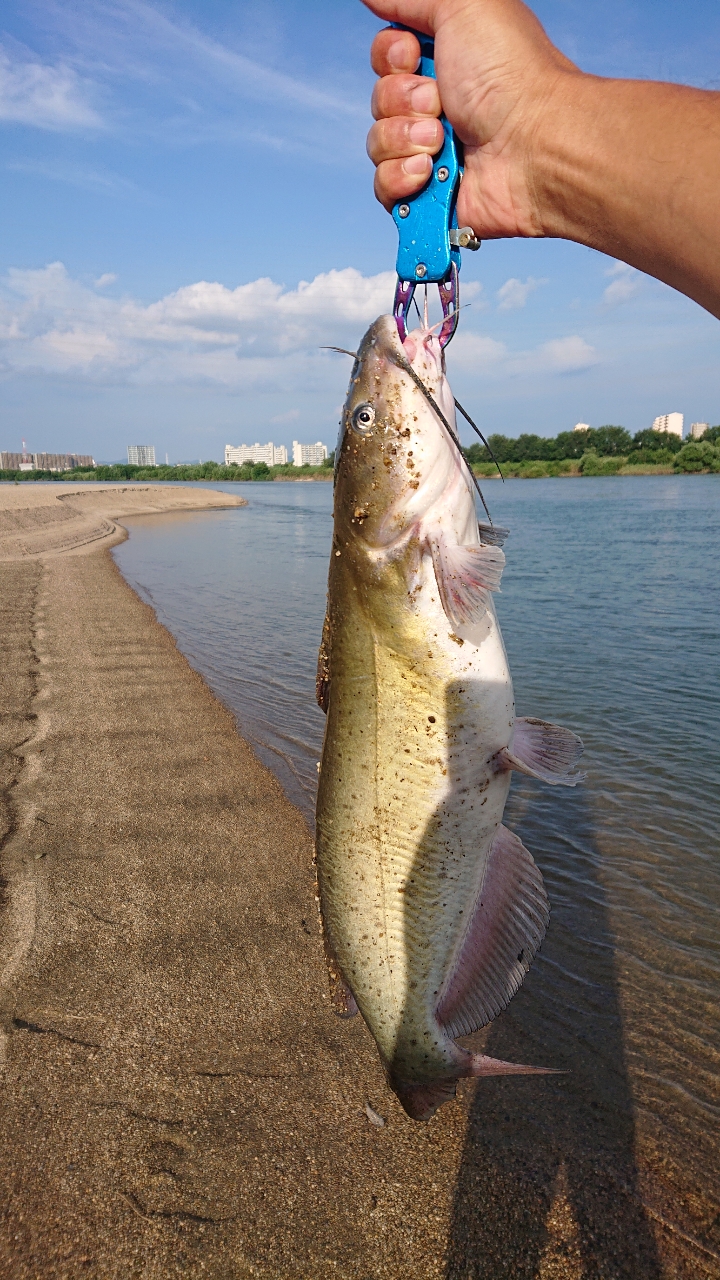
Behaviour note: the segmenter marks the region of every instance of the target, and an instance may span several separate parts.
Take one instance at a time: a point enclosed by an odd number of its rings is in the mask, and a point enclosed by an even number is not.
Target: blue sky
[[[367,49],[379,22],[356,0],[153,2],[132,0],[6,0],[0,22],[0,448],[16,449],[23,435],[31,449],[89,452],[102,459],[121,458],[128,442],[151,442],[171,459],[221,457],[224,443],[334,439],[348,372],[345,359],[317,350],[323,342],[355,346],[370,319],[391,305],[396,240],[393,223],[372,197],[372,171],[364,149],[372,81]],[[683,296],[592,251],[561,242],[486,243],[463,267],[464,300],[471,300],[447,360],[454,389],[486,431],[555,433],[581,421],[645,427],[657,414],[679,409],[691,420],[720,421],[719,323]],[[598,74],[659,78],[720,89],[720,6],[712,0],[540,0],[533,6],[555,42],[584,68]]]

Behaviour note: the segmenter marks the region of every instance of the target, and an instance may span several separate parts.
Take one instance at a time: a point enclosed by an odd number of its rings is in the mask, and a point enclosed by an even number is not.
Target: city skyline
[[[553,430],[538,432],[533,430],[534,423],[521,424],[516,431],[503,432],[497,427],[486,424],[485,434],[505,434],[514,437],[527,433],[537,434],[544,438],[552,438],[560,432],[570,430],[579,431],[605,425],[617,425],[625,427],[633,436],[639,430],[651,429],[667,430],[683,439],[699,438],[708,427],[713,426],[712,415],[703,421],[688,422],[688,415],[675,411],[659,415],[635,428],[628,427],[626,422],[600,423],[577,422],[573,426],[562,424]],[[203,459],[222,462],[226,465],[264,461],[270,466],[287,464],[298,441],[292,440],[289,444],[261,443],[233,445],[227,444],[215,450],[215,455],[207,451]],[[159,450],[155,445],[125,446],[123,450],[127,458],[108,456],[101,461],[108,462],[126,461],[134,465],[156,465],[156,455],[164,453],[167,465],[177,465],[188,461],[187,457],[175,456],[167,463],[171,450]],[[302,445],[303,449],[325,449],[325,458],[334,447],[317,442]],[[144,452],[140,462],[135,452],[139,449],[152,451],[152,463]],[[3,456],[20,458],[20,451],[9,449],[3,451]],[[28,456],[49,456],[49,451],[36,451]],[[79,453],[70,452],[67,456],[81,457]],[[471,438],[462,442],[469,445],[473,442]],[[83,465],[87,464],[87,455],[83,455]],[[94,456],[99,457],[99,450],[95,449]],[[671,421],[672,425],[657,425]]]

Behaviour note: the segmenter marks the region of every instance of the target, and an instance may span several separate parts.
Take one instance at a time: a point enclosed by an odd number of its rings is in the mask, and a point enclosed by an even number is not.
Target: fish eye
[[[375,422],[376,416],[374,406],[367,402],[363,402],[354,409],[350,419],[352,428],[360,435],[369,435]]]

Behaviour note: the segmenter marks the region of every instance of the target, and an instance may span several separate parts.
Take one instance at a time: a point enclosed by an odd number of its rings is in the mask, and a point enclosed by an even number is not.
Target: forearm
[[[529,176],[540,234],[571,239],[628,262],[690,296],[714,314],[720,316],[720,93],[651,82],[608,80],[573,72],[560,76],[554,92],[537,119]]]

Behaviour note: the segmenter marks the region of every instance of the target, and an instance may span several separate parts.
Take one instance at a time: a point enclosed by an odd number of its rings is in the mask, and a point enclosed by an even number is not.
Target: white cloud
[[[72,68],[65,65],[49,66],[36,61],[13,60],[4,48],[0,48],[0,119],[54,131],[62,131],[102,127],[102,120],[89,101],[89,87]]]
[[[474,372],[486,372],[495,368],[506,360],[508,353],[506,345],[487,335],[482,335],[460,328],[448,351],[448,359],[452,365]]]
[[[578,335],[551,340],[541,345],[537,350],[537,356],[541,365],[550,372],[561,373],[574,372],[589,368],[598,363],[599,358],[594,348]]]
[[[43,374],[106,385],[212,385],[230,390],[307,391],[345,382],[348,362],[321,348],[326,344],[355,348],[368,324],[391,307],[395,278],[391,271],[366,278],[354,268],[332,270],[288,289],[266,277],[230,288],[218,282],[198,281],[146,305],[131,297],[109,297],[104,290],[115,278],[107,272],[90,286],[70,277],[61,262],[36,270],[11,270],[0,292],[0,368],[7,374]],[[490,335],[474,332],[462,326],[449,351],[449,368],[490,377],[556,375],[588,369],[599,360],[594,348],[579,334],[553,339],[529,351],[514,351]],[[279,425],[295,420],[295,412],[272,420]]]
[[[104,273],[94,281],[95,288],[102,288],[108,286],[117,280],[117,275],[113,273]]]
[[[5,167],[7,171],[17,172],[66,184],[115,198],[119,196],[147,199],[133,182],[109,170],[85,165],[59,158],[40,160],[28,159],[8,161]]]
[[[140,0],[125,0],[123,15],[129,28],[135,33],[141,28],[144,41],[149,37],[153,42],[167,50],[189,54],[194,61],[204,61],[213,66],[216,72],[227,72],[238,92],[256,98],[282,102],[321,112],[330,111],[344,115],[366,115],[365,103],[353,103],[340,93],[335,94],[264,65],[206,36],[196,27],[189,23],[174,22],[158,9]]]
[[[202,281],[182,288],[146,306],[131,298],[114,299],[98,292],[112,280],[109,272],[92,288],[70,278],[61,262],[39,270],[10,270],[0,297],[0,366],[8,372],[38,372],[104,382],[149,383],[211,383],[234,388],[257,386],[276,387],[278,380],[322,381],[330,355],[317,349],[323,345],[356,343],[365,326],[391,306],[395,276],[390,272],[367,278],[351,267],[324,273],[290,291],[266,277],[230,289],[220,283]]]
[[[497,292],[498,306],[498,311],[509,311],[524,308],[531,293],[548,282],[548,278],[535,278],[531,276],[524,281],[514,278],[508,279]]]
[[[183,146],[216,141],[307,155],[328,164],[347,164],[352,155],[361,156],[368,111],[363,75],[348,81],[348,73],[320,63],[311,78],[294,73],[298,61],[279,47],[283,41],[273,41],[266,13],[241,14],[224,27],[235,36],[221,41],[177,14],[177,6],[155,5],[138,0],[87,0],[79,6],[50,2],[44,35],[50,30],[58,45],[59,75],[64,76],[80,122],[90,123],[89,112],[99,122],[90,102],[101,94],[108,127],[122,135],[145,135]],[[59,117],[56,127],[70,127]]]
[[[594,348],[578,334],[550,340],[529,351],[513,352],[503,343],[489,336],[461,330],[449,350],[448,361],[451,374],[454,366],[468,372],[505,377],[509,375],[524,376],[550,373],[557,374],[580,371],[598,363],[599,358]]]
[[[603,293],[603,301],[609,305],[615,305],[626,301],[636,295],[641,285],[641,275],[636,269],[621,261],[617,261],[604,272],[607,277],[613,277],[611,284],[606,287]]]

